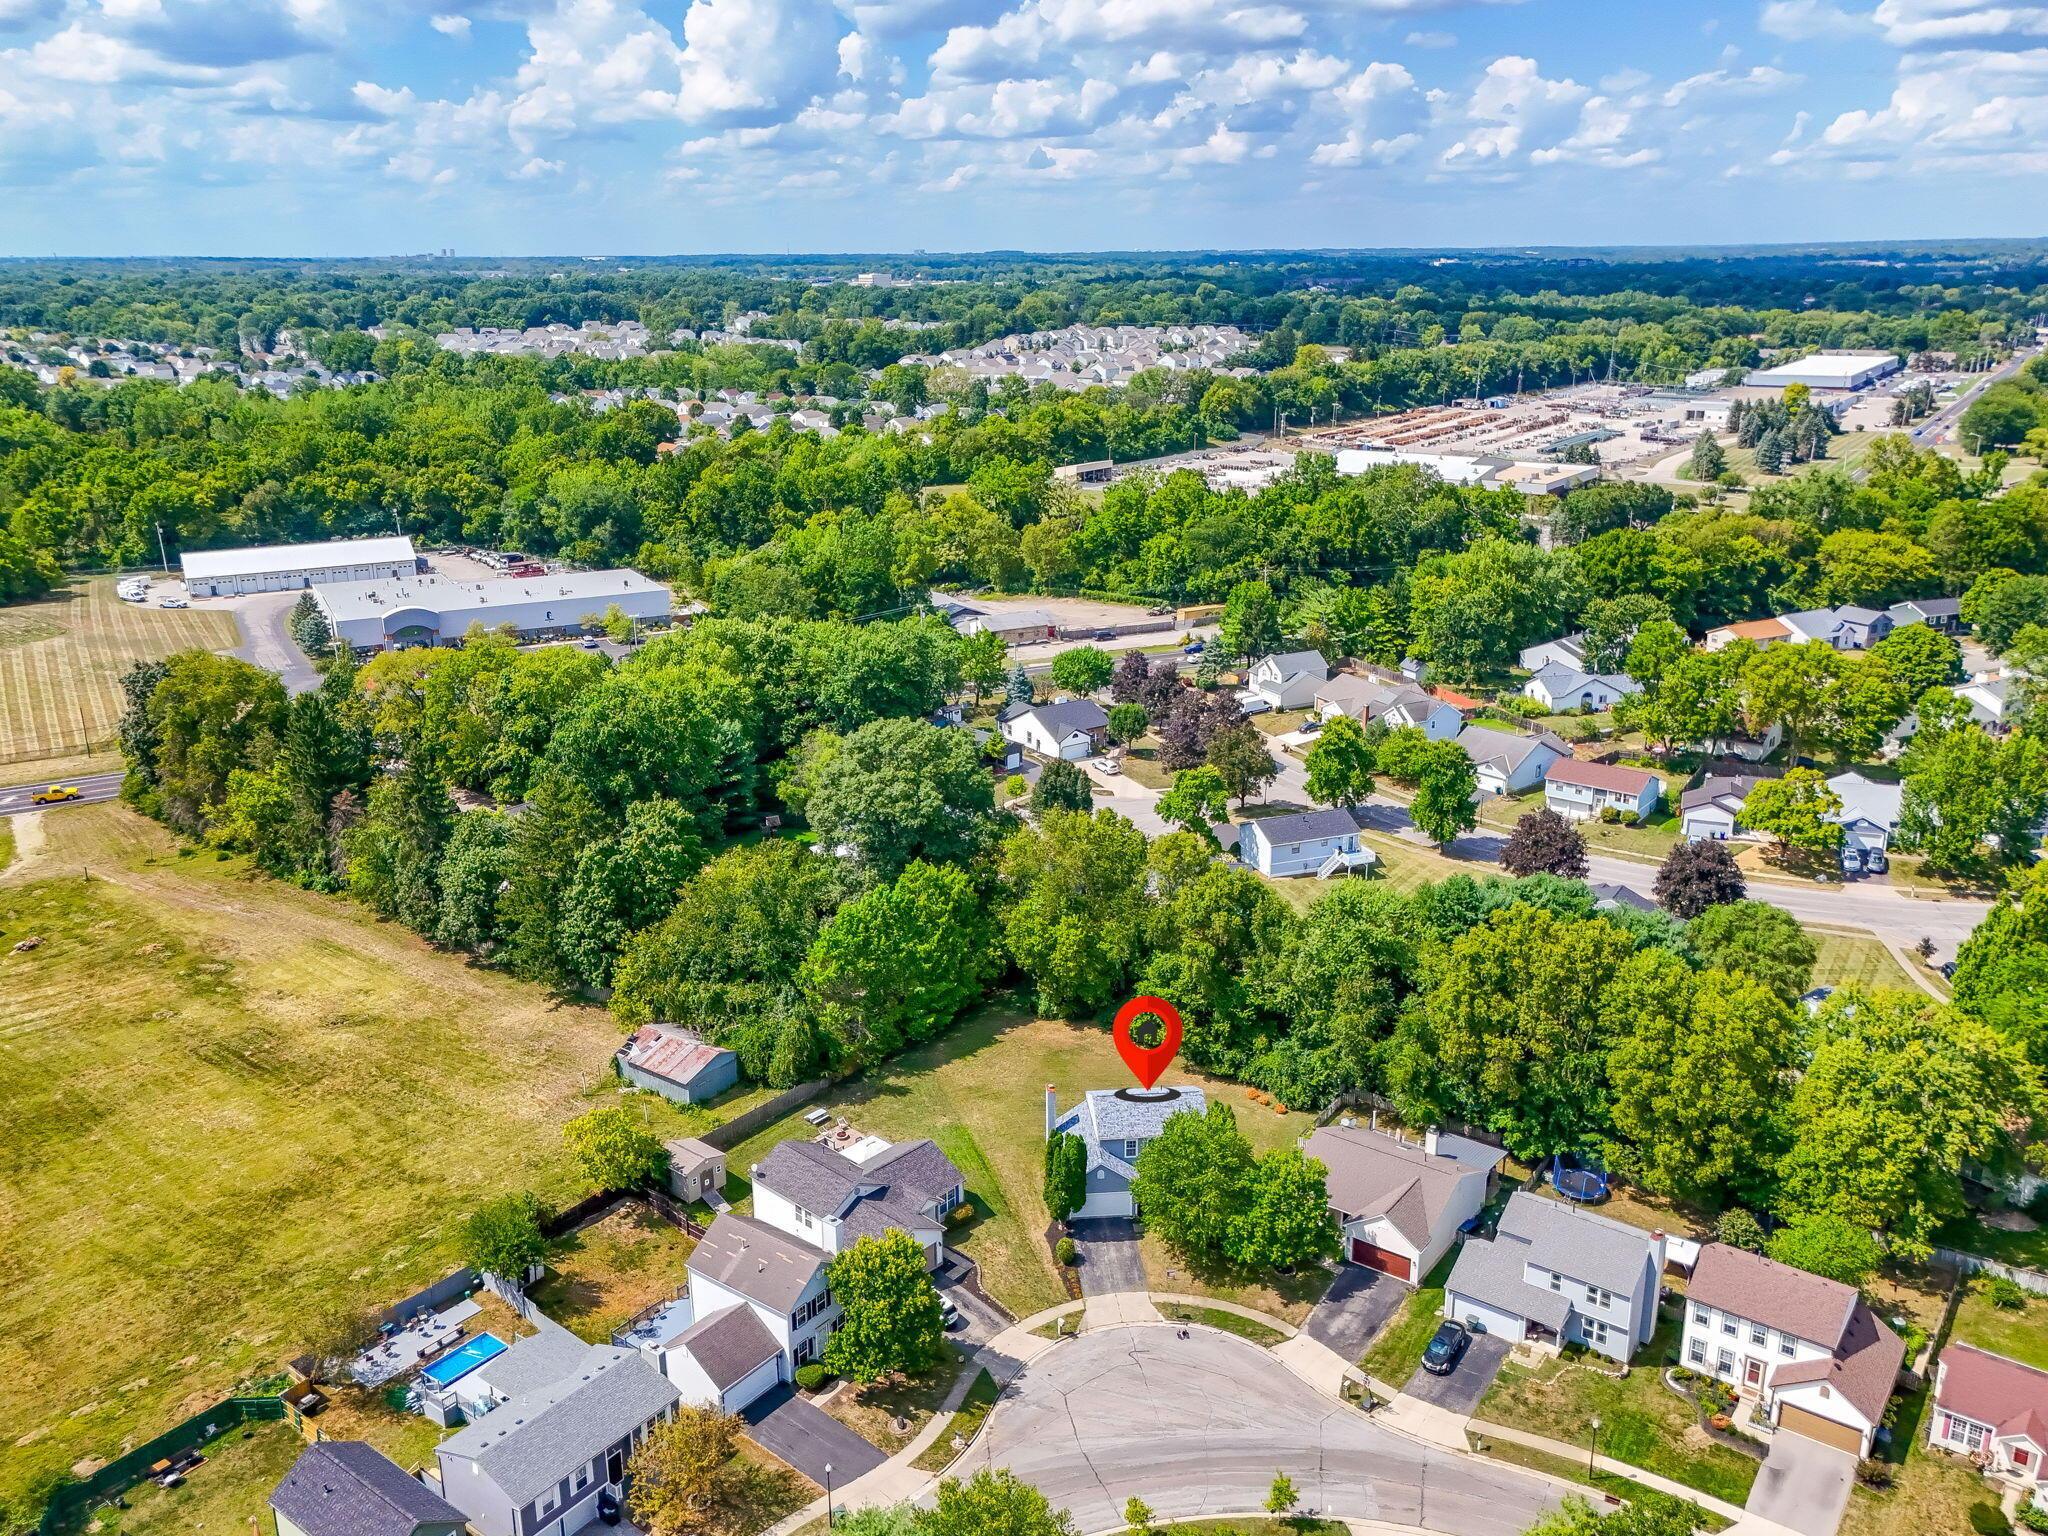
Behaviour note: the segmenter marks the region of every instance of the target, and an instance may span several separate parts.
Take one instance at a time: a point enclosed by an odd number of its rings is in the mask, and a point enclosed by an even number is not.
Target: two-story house
[[[1689,1285],[1680,1357],[1689,1369],[1718,1378],[1744,1397],[1757,1399],[1767,1423],[1862,1457],[1869,1455],[1904,1358],[1904,1343],[1872,1313],[1855,1288],[1728,1245],[1711,1243],[1702,1249]]]
[[[1447,1282],[1444,1316],[1474,1329],[1504,1337],[1511,1343],[1536,1343],[1553,1348],[1573,1342],[1625,1363],[1654,1331],[1665,1249],[1665,1236],[1620,1223],[1557,1200],[1519,1190],[1509,1198],[1492,1241],[1466,1240]]]
[[[732,1306],[748,1306],[775,1341],[780,1354],[792,1368],[819,1358],[840,1310],[830,1291],[826,1269],[832,1255],[755,1217],[726,1212],[716,1218],[686,1262],[693,1317],[702,1321]]]
[[[2044,1465],[2048,1465],[2048,1372],[1970,1345],[1952,1343],[1942,1350],[1936,1369],[1932,1412],[1927,1415],[1929,1442],[1935,1448],[1972,1458],[1990,1475],[2019,1488],[2033,1491],[2033,1504],[2043,1508]]]
[[[929,1138],[890,1144],[860,1161],[813,1141],[791,1139],[779,1143],[751,1171],[755,1217],[833,1256],[863,1238],[901,1229],[911,1234],[926,1251],[928,1268],[938,1267],[946,1215],[964,1199],[962,1176]]]
[[[1476,725],[1466,725],[1455,740],[1473,762],[1479,792],[1488,795],[1512,794],[1537,786],[1552,763],[1571,754],[1568,745],[1549,732],[1527,735]]]
[[[1587,762],[1567,757],[1550,762],[1544,773],[1545,807],[1569,819],[1594,819],[1609,807],[1639,819],[1649,816],[1661,803],[1662,781],[1655,773],[1622,765]]]
[[[1152,1089],[1089,1090],[1079,1104],[1062,1116],[1052,1085],[1045,1089],[1046,1138],[1062,1133],[1080,1136],[1086,1147],[1086,1194],[1083,1206],[1072,1214],[1076,1219],[1127,1218],[1137,1214],[1132,1189],[1137,1160],[1145,1143],[1157,1136],[1169,1117],[1178,1113],[1204,1113],[1207,1105],[1202,1089],[1190,1086]]]
[[[1329,679],[1330,671],[1327,661],[1317,650],[1269,654],[1252,664],[1240,696],[1251,694],[1263,707],[1276,710],[1308,708],[1312,703],[1317,689]]]

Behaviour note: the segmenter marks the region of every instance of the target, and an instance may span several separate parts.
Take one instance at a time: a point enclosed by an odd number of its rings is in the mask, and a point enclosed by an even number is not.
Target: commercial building
[[[1429,470],[1448,484],[1492,489],[1513,488],[1530,497],[1561,497],[1574,489],[1599,482],[1601,472],[1597,466],[1513,459],[1497,455],[1425,452],[1403,448],[1364,447],[1338,449],[1334,464],[1339,474],[1354,475],[1389,466],[1410,465]]]
[[[1819,390],[1853,390],[1860,389],[1903,368],[1902,360],[1888,352],[1854,351],[1824,351],[1797,361],[1750,373],[1745,381],[1748,386],[1780,389],[1797,383]]]
[[[613,605],[637,622],[666,622],[674,610],[670,589],[631,569],[616,569],[480,581],[463,581],[433,575],[314,585],[314,599],[336,635],[360,652],[459,643],[473,624],[489,629],[509,628],[524,639],[576,634],[601,621]]]
[[[211,597],[306,588],[317,584],[399,579],[413,575],[419,567],[410,537],[388,536],[373,538],[185,553],[180,558],[182,573],[188,596]]]

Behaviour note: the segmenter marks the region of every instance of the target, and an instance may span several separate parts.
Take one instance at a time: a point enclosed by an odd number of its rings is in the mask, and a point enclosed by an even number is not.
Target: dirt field
[[[459,1219],[484,1198],[526,1186],[553,1200],[583,1193],[562,1154],[559,1126],[609,1088],[606,1067],[618,1033],[601,1009],[560,1005],[537,991],[437,952],[348,902],[303,893],[251,873],[242,862],[179,849],[164,831],[116,804],[14,817],[18,859],[0,878],[0,1503],[12,1502],[36,1482],[144,1438],[296,1351],[295,1318],[331,1299],[386,1303],[453,1268]]]
[[[226,608],[173,610],[122,602],[115,594],[113,577],[77,581],[67,590],[44,599],[0,608],[0,775],[9,783],[115,765],[94,757],[110,750],[121,707],[119,678],[131,662],[194,647],[225,650],[239,643],[234,617]]]

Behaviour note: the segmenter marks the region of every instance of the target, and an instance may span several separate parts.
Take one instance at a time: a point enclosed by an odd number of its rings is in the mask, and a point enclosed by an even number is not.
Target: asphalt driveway
[[[1508,1355],[1510,1346],[1504,1338],[1484,1334],[1474,1334],[1463,1357],[1448,1376],[1436,1376],[1418,1366],[1403,1388],[1404,1395],[1467,1417],[1474,1413]]]
[[[786,1384],[763,1396],[746,1410],[747,1434],[765,1449],[823,1488],[829,1463],[832,1486],[841,1487],[887,1460],[882,1452],[824,1410],[797,1396]]]
[[[1807,1536],[1833,1536],[1846,1507],[1858,1462],[1851,1454],[1782,1428],[1771,1440],[1770,1449],[1745,1506],[1746,1511]]]
[[[1385,1274],[1354,1264],[1344,1264],[1322,1300],[1314,1307],[1303,1325],[1303,1331],[1350,1362],[1357,1362],[1380,1331],[1412,1293],[1409,1288]]]
[[[1286,1471],[1299,1489],[1302,1513],[1380,1521],[1465,1536],[1515,1536],[1558,1502],[1553,1486],[1508,1467],[1492,1467],[1423,1445],[1322,1396],[1265,1351],[1226,1333],[1195,1329],[1183,1340],[1171,1328],[1138,1325],[1100,1329],[1062,1343],[1036,1358],[1016,1380],[953,1475],[966,1477],[986,1466],[1006,1466],[1071,1513],[1082,1531],[1118,1528],[1127,1499],[1139,1496],[1164,1518],[1188,1519],[1260,1508],[1277,1471]]]
[[[1069,1229],[1080,1253],[1078,1275],[1084,1296],[1148,1290],[1139,1252],[1137,1223],[1130,1219],[1093,1219],[1072,1221]]]

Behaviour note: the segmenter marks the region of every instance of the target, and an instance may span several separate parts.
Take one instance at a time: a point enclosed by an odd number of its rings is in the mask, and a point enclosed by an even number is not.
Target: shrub
[[[1078,1262],[1078,1249],[1073,1239],[1069,1237],[1061,1237],[1054,1248],[1057,1262],[1066,1267],[1074,1267]]]
[[[1895,1481],[1895,1471],[1890,1464],[1882,1460],[1873,1458],[1860,1463],[1857,1474],[1860,1482],[1875,1490],[1889,1489]]]
[[[975,1218],[976,1212],[974,1206],[970,1203],[964,1202],[948,1212],[946,1219],[948,1225],[955,1227],[963,1226]]]
[[[1621,820],[1622,814],[1619,808],[1611,805],[1601,807],[1599,819],[1604,824],[1618,824]]]
[[[1756,1253],[1763,1252],[1766,1239],[1760,1223],[1752,1213],[1738,1206],[1724,1212],[1719,1219],[1716,1230],[1717,1240],[1726,1245]]]
[[[1004,780],[1002,788],[1005,799],[1015,799],[1027,793],[1030,787],[1027,780],[1021,774],[1011,774]]]
[[[1994,1274],[1985,1274],[1976,1281],[1977,1288],[1997,1309],[2018,1311],[2025,1308],[2028,1298],[2026,1290],[2008,1277]]]
[[[2030,1530],[2040,1532],[2048,1532],[2048,1509],[2042,1509],[2029,1501],[2020,1504],[2019,1513],[2019,1522]]]
[[[824,1385],[829,1378],[829,1373],[824,1365],[815,1362],[809,1362],[797,1368],[795,1375],[798,1387],[806,1392],[815,1392]]]
[[[2036,1189],[2024,1203],[2022,1209],[2038,1221],[2048,1222],[2048,1183],[2044,1183]],[[1931,941],[1923,940],[1923,943],[1929,943],[1931,949]]]
[[[1985,1501],[1972,1505],[1969,1516],[1971,1529],[1979,1536],[2012,1536],[2012,1528],[1999,1505]]]

